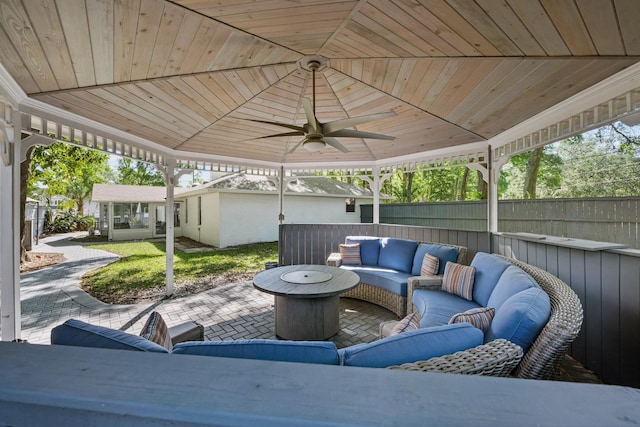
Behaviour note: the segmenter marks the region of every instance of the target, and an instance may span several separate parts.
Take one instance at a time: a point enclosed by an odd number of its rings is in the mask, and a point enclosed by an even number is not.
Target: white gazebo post
[[[21,335],[20,278],[19,272],[20,244],[20,167],[21,145],[21,119],[19,114],[13,115],[14,111],[9,107],[5,106],[5,110],[0,118],[0,153],[1,157],[0,166],[0,228],[2,237],[0,241],[0,324],[2,341],[14,341],[20,339]]]
[[[380,174],[380,167],[372,167],[372,177],[365,175],[360,176],[362,180],[369,182],[373,193],[373,224],[379,224],[380,218],[380,193],[384,182],[393,175],[390,173]]]
[[[179,173],[175,174],[176,160],[172,158],[168,158],[166,168],[156,166],[163,174],[166,187],[166,198],[165,215],[166,231],[165,235],[166,255],[166,295],[169,296],[173,295],[174,289],[174,244],[175,240],[174,219],[174,192],[175,184],[179,177],[186,173],[191,172],[191,169],[182,169]]]

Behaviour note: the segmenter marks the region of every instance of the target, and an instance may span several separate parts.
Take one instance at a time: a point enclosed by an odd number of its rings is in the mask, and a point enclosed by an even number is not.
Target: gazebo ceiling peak
[[[571,132],[629,113],[616,107],[607,115],[599,106],[640,86],[606,94],[583,107],[553,120],[571,120],[552,131],[549,116],[536,128],[521,125],[622,72],[640,61],[638,42],[640,11],[634,1],[579,2],[446,0],[425,3],[390,0],[238,2],[234,0],[119,1],[33,2],[26,0],[8,0],[0,4],[0,83],[9,102],[24,115],[22,129],[140,160],[166,165],[167,157],[196,169],[275,171],[404,169],[485,159],[489,154],[511,153]],[[396,116],[355,126],[357,130],[396,137],[393,141],[358,138],[339,139],[348,150],[347,154],[330,147],[314,153],[290,149],[300,141],[300,136],[264,137],[282,132],[281,128],[251,120],[275,121],[302,127],[307,122],[301,99],[312,98],[311,74],[303,62],[313,56],[323,59],[316,76],[318,119],[323,122],[392,111]]]

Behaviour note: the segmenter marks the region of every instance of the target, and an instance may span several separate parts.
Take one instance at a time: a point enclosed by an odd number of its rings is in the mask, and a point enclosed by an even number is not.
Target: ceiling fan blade
[[[344,153],[348,153],[349,151],[348,149],[341,144],[334,138],[325,136],[324,138],[323,136],[323,141],[327,144],[335,148]]]
[[[387,112],[385,113],[380,113],[363,116],[344,119],[329,122],[323,125],[323,129],[326,134],[331,134],[339,130],[374,121],[386,118],[395,116],[397,114],[394,112]]]
[[[359,131],[355,130],[346,129],[341,129],[325,136],[336,137],[359,138],[364,138],[384,140],[395,140],[396,137],[379,134]]]
[[[300,135],[304,135],[304,131],[303,127],[299,126],[293,125],[277,122],[269,121],[254,119],[246,119],[246,120],[254,122],[273,125],[287,128],[295,130],[303,133],[300,133]]]
[[[269,135],[265,136],[257,137],[254,139],[262,139],[279,137],[298,136],[304,135],[304,133],[300,131],[294,131],[292,132],[288,132],[276,134]]]
[[[304,139],[303,139],[293,146],[293,148],[289,149],[287,153],[290,154],[292,153],[303,143]]]
[[[317,120],[314,114],[313,107],[309,98],[301,98],[303,108],[305,111],[308,123],[312,132],[317,133],[319,132],[319,128]]]

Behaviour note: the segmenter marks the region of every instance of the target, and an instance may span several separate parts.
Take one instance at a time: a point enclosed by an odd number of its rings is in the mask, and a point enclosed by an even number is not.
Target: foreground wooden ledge
[[[640,424],[640,390],[627,387],[373,369],[146,353],[88,348],[0,343],[0,425],[220,425],[229,426],[252,425],[271,426],[304,425],[506,425],[552,425],[611,426]]]

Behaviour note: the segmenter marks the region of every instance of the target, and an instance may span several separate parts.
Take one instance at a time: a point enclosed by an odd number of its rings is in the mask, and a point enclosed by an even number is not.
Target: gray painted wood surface
[[[494,251],[506,256],[512,257],[544,269],[555,275],[570,285],[580,299],[584,310],[584,322],[580,333],[571,348],[571,355],[597,374],[607,383],[640,387],[640,303],[640,251],[629,249],[594,250],[589,246],[582,250],[576,247],[569,248],[557,245],[550,241],[530,241],[517,239],[512,235],[498,235],[493,236],[493,245]]]
[[[344,426],[418,426],[435,425],[458,426],[568,425],[585,426],[624,426],[640,424],[640,390],[625,387],[376,369],[178,355],[60,346],[45,346],[1,342],[0,349],[0,425],[129,426],[173,425],[260,426]]]
[[[362,235],[384,237],[393,237],[410,239],[422,242],[434,242],[454,244],[467,247],[466,263],[470,262],[476,252],[481,251],[487,252],[490,248],[490,238],[488,232],[444,229],[425,227],[388,224],[285,224],[280,226],[279,239],[280,265],[305,264],[324,264],[330,253],[339,251],[339,244],[344,242],[346,236],[355,235]]]
[[[498,200],[498,231],[503,232],[525,232],[606,242],[613,242],[640,249],[640,197],[604,198],[505,200]],[[487,230],[487,201],[460,201],[458,202],[406,203],[380,204],[380,223],[393,224],[400,224],[463,230]],[[372,205],[361,205],[361,223],[372,223],[373,209]]]

